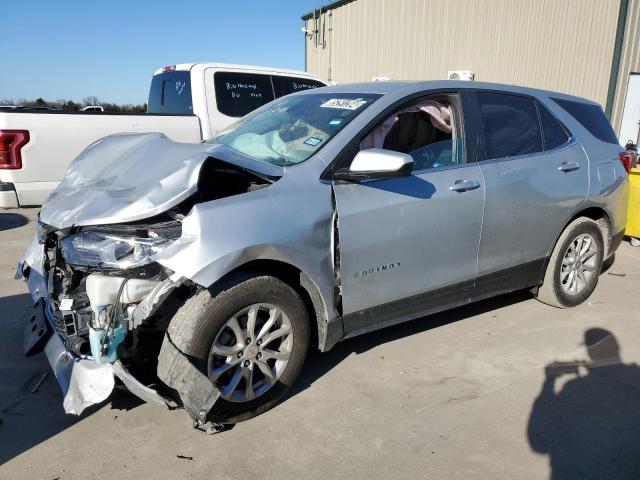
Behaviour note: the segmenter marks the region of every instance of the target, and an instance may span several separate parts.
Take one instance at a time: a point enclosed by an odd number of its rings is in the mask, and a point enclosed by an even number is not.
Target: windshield
[[[375,94],[323,93],[288,96],[274,101],[250,114],[227,130],[206,142],[224,144],[254,159],[281,166],[301,163],[315,153],[352,120],[380,96]]]

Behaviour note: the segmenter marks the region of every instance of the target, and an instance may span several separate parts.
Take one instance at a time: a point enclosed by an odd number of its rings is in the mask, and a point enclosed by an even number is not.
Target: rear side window
[[[234,72],[216,72],[214,75],[214,82],[216,99],[218,111],[225,115],[232,117],[241,117],[267,103],[274,99],[274,93],[269,75]]]
[[[552,100],[556,103],[571,115],[586,129],[595,137],[605,142],[618,145],[618,140],[611,125],[607,119],[601,107],[597,105],[562,99],[553,98]]]
[[[170,72],[164,72],[153,77],[149,95],[147,112],[152,113],[179,114],[193,114],[192,98],[190,80],[190,72],[186,71],[172,71]]]
[[[487,159],[502,158],[539,152],[543,151],[542,139],[535,102],[532,98],[503,94],[498,94],[477,92],[477,96],[484,134],[486,154]]]
[[[283,76],[279,76],[273,75],[272,80],[276,98],[293,93],[304,90],[312,89],[325,86],[322,82],[304,78]]]
[[[567,142],[569,140],[570,136],[565,129],[542,104],[538,103],[543,134],[544,146],[544,150],[551,150],[560,146]]]

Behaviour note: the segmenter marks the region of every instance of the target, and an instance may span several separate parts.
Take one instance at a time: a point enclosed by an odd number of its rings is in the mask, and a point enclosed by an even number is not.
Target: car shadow
[[[528,290],[524,290],[499,296],[407,322],[342,341],[329,351],[322,353],[315,350],[311,350],[299,378],[287,394],[282,403],[308,388],[316,381],[338,365],[346,358],[353,353],[360,354],[383,344],[430,330],[471,317],[530,299],[532,295]]]
[[[112,410],[131,410],[141,404],[141,400],[127,392],[117,389],[104,403],[87,408],[80,416],[66,415],[62,405],[63,397],[44,353],[39,353],[26,359],[22,353],[23,333],[23,324],[32,304],[29,293],[0,297],[0,323],[3,329],[0,339],[0,465],[88,417],[108,404]]]
[[[5,212],[0,212],[0,231],[10,230],[21,227],[27,224],[30,220],[25,216],[19,213]]]

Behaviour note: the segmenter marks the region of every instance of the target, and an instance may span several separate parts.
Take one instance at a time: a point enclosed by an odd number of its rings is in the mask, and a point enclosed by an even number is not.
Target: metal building
[[[306,70],[339,83],[371,80],[375,78],[402,79],[443,79],[456,72],[461,77],[472,75],[475,80],[524,85],[569,93],[595,100],[601,104],[610,118],[623,143],[630,139],[637,140],[640,115],[640,0],[338,0],[304,15]]]

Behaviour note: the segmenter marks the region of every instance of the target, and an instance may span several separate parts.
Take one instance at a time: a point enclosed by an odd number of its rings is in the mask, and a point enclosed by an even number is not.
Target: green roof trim
[[[315,9],[315,15],[318,16],[325,12],[339,7],[352,2],[356,0],[336,0],[326,5],[319,9]],[[301,18],[306,21],[313,18],[314,14],[314,10],[305,14]]]
[[[614,45],[613,57],[605,109],[605,114],[610,121],[611,119],[620,70],[621,57],[625,36],[626,23],[628,14],[629,0],[620,0],[618,20]]]

